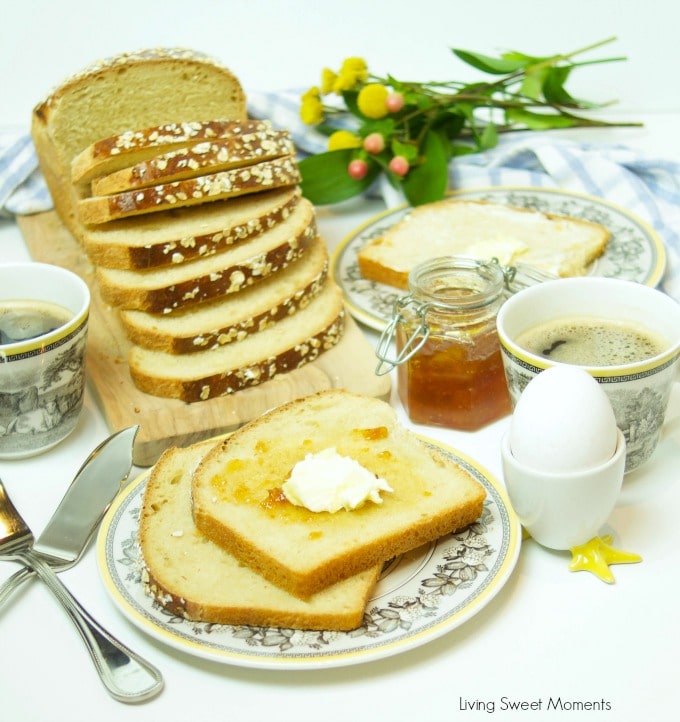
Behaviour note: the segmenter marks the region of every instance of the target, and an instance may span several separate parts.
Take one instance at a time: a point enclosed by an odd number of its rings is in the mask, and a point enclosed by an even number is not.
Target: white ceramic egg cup
[[[609,460],[592,468],[578,471],[562,472],[549,472],[533,469],[519,462],[511,452],[509,434],[503,436],[501,448],[502,464],[506,487],[513,507],[525,529],[542,546],[556,550],[568,550],[584,544],[597,536],[613,511],[622,486],[626,456],[626,443],[622,432],[618,430],[618,438],[615,452]]]

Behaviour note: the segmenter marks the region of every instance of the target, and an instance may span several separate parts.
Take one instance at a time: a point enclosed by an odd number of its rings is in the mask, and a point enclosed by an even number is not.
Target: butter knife
[[[93,450],[80,468],[67,490],[62,500],[38,539],[33,543],[33,551],[56,571],[67,569],[74,565],[83,554],[103,517],[128,476],[132,467],[133,443],[140,426],[131,426],[112,435]],[[32,568],[23,567],[0,585],[0,605],[25,581],[36,574]]]

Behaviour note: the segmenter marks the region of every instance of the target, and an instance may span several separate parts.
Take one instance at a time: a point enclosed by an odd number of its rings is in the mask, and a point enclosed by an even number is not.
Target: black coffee
[[[19,299],[21,300],[0,300],[0,346],[29,340],[46,334],[62,326],[72,318],[74,314],[69,310],[57,304],[45,301]]]
[[[586,366],[613,366],[639,362],[657,355],[669,347],[669,342],[651,331],[629,322],[619,322],[606,319],[568,317],[554,320],[529,328],[516,338],[516,344],[533,353],[560,362]]]

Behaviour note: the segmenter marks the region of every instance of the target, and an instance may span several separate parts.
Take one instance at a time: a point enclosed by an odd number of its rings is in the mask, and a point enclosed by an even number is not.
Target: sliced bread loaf
[[[167,152],[183,147],[187,148],[196,144],[230,137],[235,134],[270,133],[273,129],[270,121],[239,119],[243,116],[233,116],[237,120],[206,120],[203,116],[199,119],[181,122],[169,122],[139,129],[135,126],[115,135],[97,140],[76,155],[71,163],[71,179],[76,184],[85,184],[94,179],[134,165]]]
[[[173,182],[117,193],[112,195],[83,198],[77,202],[77,211],[80,222],[86,225],[105,223],[116,219],[178,207],[190,206],[298,184],[301,179],[297,163],[293,157],[287,156],[269,161],[263,161],[248,166]]]
[[[76,191],[71,179],[71,164],[76,155],[93,143],[130,129],[213,119],[242,120],[246,118],[246,98],[240,83],[234,74],[217,61],[192,50],[173,48],[161,48],[121,54],[93,64],[63,82],[35,107],[32,116],[31,131],[41,169],[60,217],[69,228],[76,226],[75,211]]]
[[[359,270],[364,278],[404,289],[408,287],[408,273],[419,263],[442,256],[461,255],[490,260],[495,257],[504,265],[512,265],[518,261],[557,276],[585,275],[589,264],[604,252],[611,233],[604,226],[589,221],[489,202],[448,199],[417,207],[380,236],[370,240],[358,253]]]
[[[279,321],[275,325],[239,341],[213,350],[177,355],[132,346],[129,355],[130,372],[134,383],[141,390],[152,395],[193,402],[230,394],[262,383],[314,360],[322,353],[336,345],[342,336],[344,329],[344,308],[342,291],[329,280],[319,294],[295,314]]]
[[[287,219],[245,243],[238,243],[226,251],[171,267],[135,271],[101,268],[96,268],[96,277],[103,299],[108,303],[119,308],[141,310],[153,313],[167,313],[175,309],[226,294],[232,294],[258,282],[287,265],[307,251],[317,235],[313,205],[302,198]]]
[[[292,596],[269,582],[217,545],[207,540],[196,528],[192,517],[191,496],[192,473],[202,457],[216,444],[213,440],[183,448],[172,448],[163,453],[151,472],[145,488],[140,516],[139,543],[145,565],[144,578],[146,592],[172,614],[200,622],[324,630],[352,630],[360,625],[368,599],[378,577],[380,567],[376,567],[331,587],[305,601]]]
[[[81,227],[77,237],[93,264],[103,267],[125,270],[141,270],[183,263],[201,257],[206,257],[227,249],[232,245],[251,239],[287,219],[301,198],[299,187],[293,186],[212,203],[122,219],[97,226]]]
[[[91,192],[93,196],[105,195],[148,186],[171,182],[245,166],[283,156],[291,156],[295,154],[295,148],[288,131],[272,131],[256,133],[235,133],[223,139],[201,142],[189,147],[185,147],[164,153],[101,177],[93,179],[91,185]]]
[[[248,335],[261,331],[306,306],[320,291],[327,277],[328,256],[324,242],[318,239],[310,249],[299,259],[255,285],[233,294],[167,314],[152,314],[140,311],[121,311],[121,318],[127,336],[135,345],[172,354],[180,354],[215,348],[244,339]]]
[[[192,488],[194,519],[199,530],[278,586],[303,599],[362,570],[462,528],[476,520],[482,513],[485,489],[446,454],[418,438],[399,424],[394,410],[384,401],[334,389],[284,404],[244,426],[207,454],[194,474]],[[329,449],[352,459],[389,484],[393,491],[382,495],[382,503],[367,502],[358,508],[334,512],[314,511],[292,504],[281,491],[294,466],[308,455]]]

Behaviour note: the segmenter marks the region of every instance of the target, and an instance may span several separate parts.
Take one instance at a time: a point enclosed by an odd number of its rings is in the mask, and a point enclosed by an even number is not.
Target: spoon
[[[100,522],[131,470],[133,445],[139,426],[132,426],[112,435],[93,450],[78,471],[53,515],[40,536],[33,544],[33,551],[56,571],[68,570],[79,561]],[[0,586],[0,606],[25,581],[36,574],[32,568],[22,567]]]

